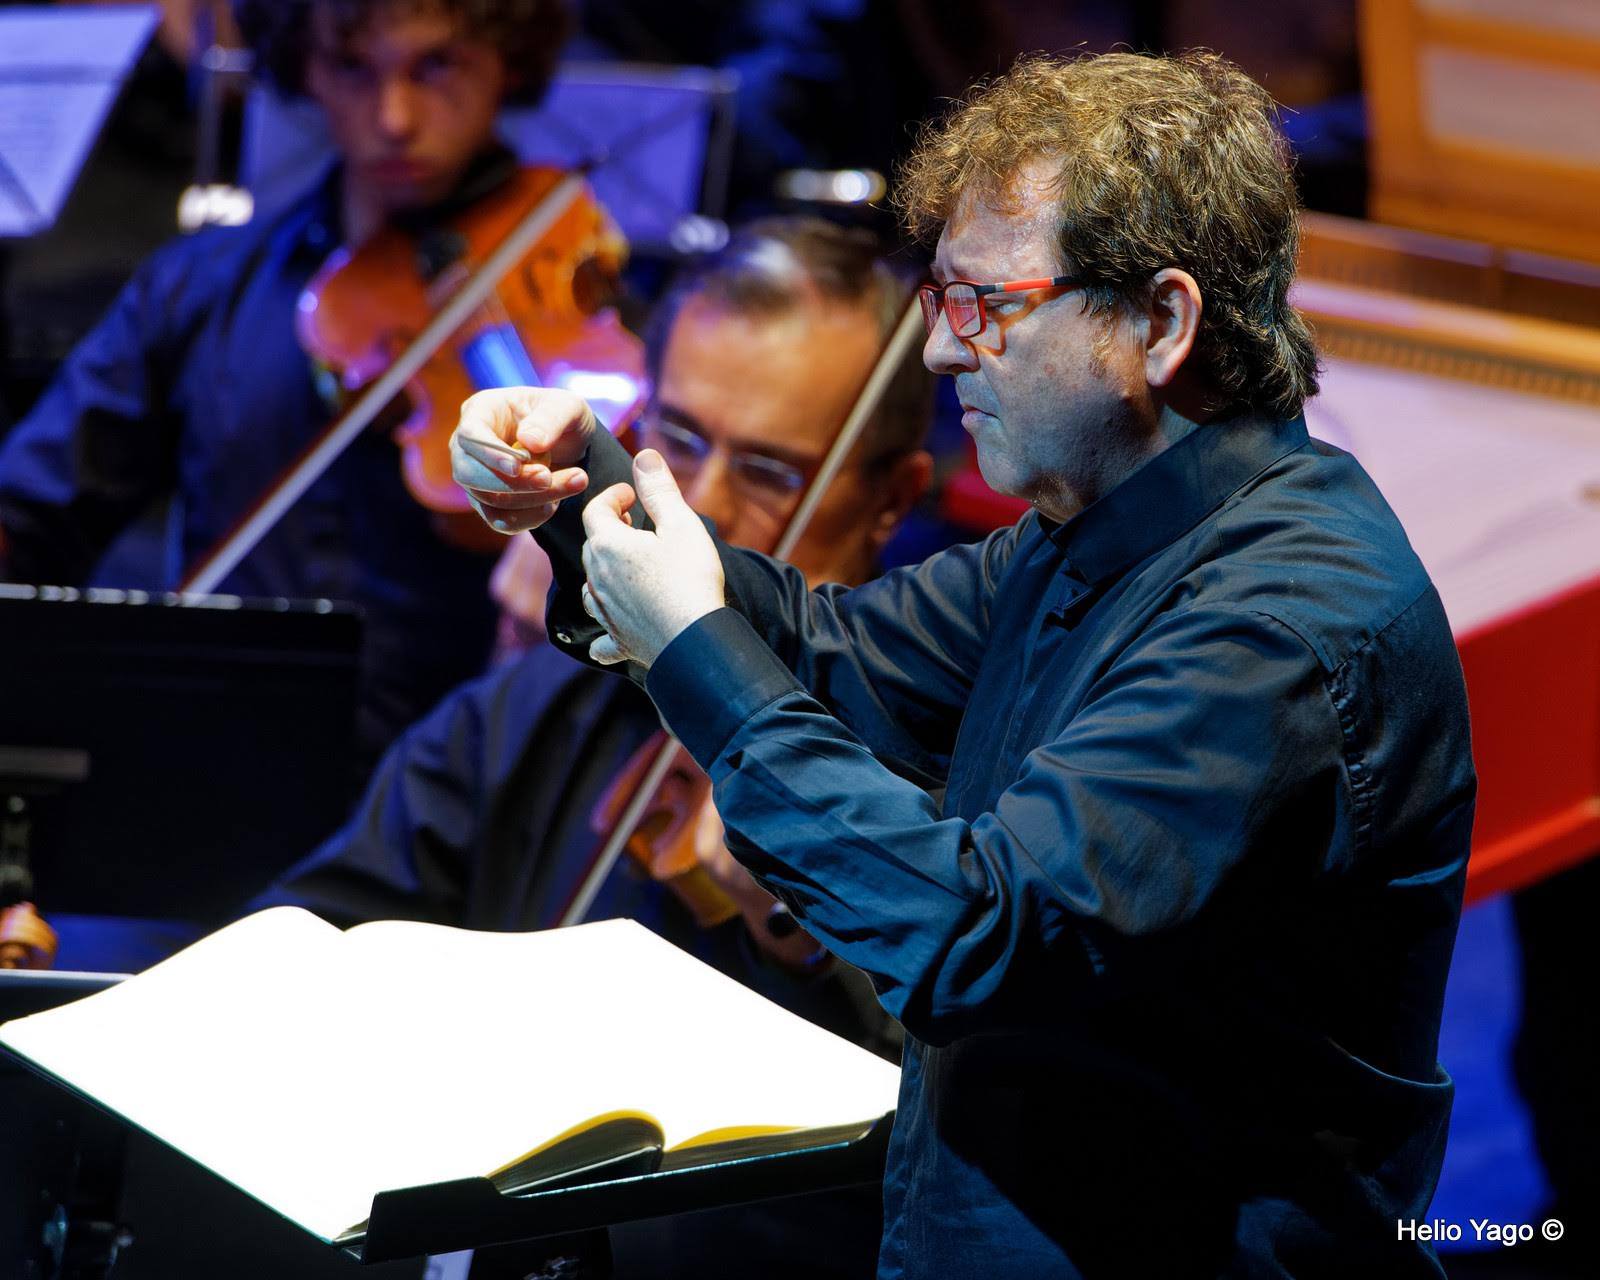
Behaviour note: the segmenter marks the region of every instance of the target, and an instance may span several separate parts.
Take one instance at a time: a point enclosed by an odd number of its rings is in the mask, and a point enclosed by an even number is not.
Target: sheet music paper
[[[0,7],[0,237],[25,237],[52,227],[123,83],[158,21],[158,10],[152,6],[65,6]]]
[[[895,1109],[899,1068],[788,1011],[629,920],[610,920],[539,933],[489,933],[407,921],[373,921],[342,932],[300,908],[278,907],[247,916],[110,990],[0,1026],[2,1043],[326,1241],[366,1218],[377,1192],[487,1174],[579,1125],[620,1113],[644,1113],[658,1120],[668,1148],[734,1128],[754,1133],[871,1122]]]

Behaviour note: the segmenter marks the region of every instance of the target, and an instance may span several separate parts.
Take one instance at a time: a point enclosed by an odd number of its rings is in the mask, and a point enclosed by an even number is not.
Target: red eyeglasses
[[[1050,278],[1029,279],[987,284],[978,284],[962,280],[953,280],[941,285],[927,283],[918,287],[918,295],[927,329],[930,334],[937,325],[941,307],[955,337],[965,338],[976,336],[985,328],[987,321],[984,297],[997,293],[1015,293],[1061,287],[1074,287],[1082,283],[1077,277],[1057,276]]]

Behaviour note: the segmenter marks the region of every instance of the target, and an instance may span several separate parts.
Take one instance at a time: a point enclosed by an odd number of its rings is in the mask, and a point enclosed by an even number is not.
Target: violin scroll
[[[0,969],[48,969],[53,965],[57,952],[57,934],[38,914],[32,902],[21,902],[0,911]]]

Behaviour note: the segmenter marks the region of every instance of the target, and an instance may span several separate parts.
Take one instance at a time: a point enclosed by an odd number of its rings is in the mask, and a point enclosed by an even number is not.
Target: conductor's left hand
[[[608,665],[630,659],[648,668],[667,644],[696,620],[724,605],[724,576],[714,543],[682,494],[660,454],[647,448],[634,459],[634,485],[617,484],[596,496],[585,509],[583,562],[587,580],[583,593],[586,609],[608,632],[590,646],[590,656]],[[633,528],[628,515],[636,496],[656,526],[649,532]]]

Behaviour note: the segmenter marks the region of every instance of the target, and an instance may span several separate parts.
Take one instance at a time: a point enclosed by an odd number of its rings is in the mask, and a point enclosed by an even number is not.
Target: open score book
[[[241,919],[119,986],[0,1027],[0,1043],[75,1090],[173,1147],[308,1231],[330,1243],[365,1222],[377,1192],[488,1175],[502,1191],[527,1189],[651,1144],[662,1148],[664,1167],[821,1144],[864,1129],[896,1106],[897,1068],[784,1010],[629,920],[525,934],[484,933],[413,922],[372,922],[343,931],[298,908],[278,907]]]

